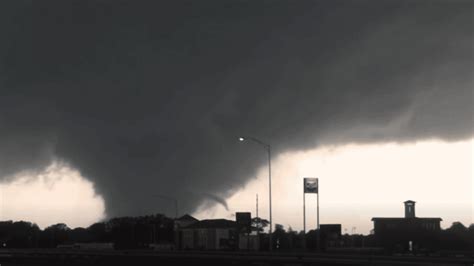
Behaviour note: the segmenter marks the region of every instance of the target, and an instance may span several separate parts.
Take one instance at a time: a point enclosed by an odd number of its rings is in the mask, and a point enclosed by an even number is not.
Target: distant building
[[[439,235],[441,230],[440,226],[441,218],[419,218],[415,216],[415,202],[410,200],[404,202],[405,208],[405,218],[382,218],[378,217],[372,218],[374,225],[374,237],[377,246],[384,247],[386,250],[394,252],[413,252],[425,250],[432,250],[436,248],[436,243],[438,243]]]
[[[179,228],[186,227],[190,225],[199,221],[199,220],[188,214],[186,214],[176,219],[175,220],[175,228]]]
[[[321,240],[321,244],[323,249],[340,246],[341,238],[341,224],[321,224],[320,227]]]
[[[251,213],[249,212],[236,212],[236,222],[240,233],[250,233],[251,229]]]
[[[174,223],[175,239],[175,245],[177,249],[182,249],[186,247],[183,244],[184,241],[183,236],[183,232],[182,228],[188,227],[189,226],[195,223],[199,222],[199,220],[188,214],[186,214],[182,216],[176,219],[175,219]]]
[[[211,220],[203,220],[182,228],[180,229],[181,241],[181,248],[186,249],[215,250],[231,249],[235,248],[238,234],[237,223],[234,221],[223,219],[215,219]]]
[[[260,250],[260,237],[259,235],[241,234],[239,236],[239,245],[238,243],[239,250],[249,250],[256,251]]]

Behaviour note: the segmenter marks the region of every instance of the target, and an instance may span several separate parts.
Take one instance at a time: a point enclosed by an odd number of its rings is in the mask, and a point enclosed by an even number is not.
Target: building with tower
[[[440,226],[441,218],[421,218],[415,216],[415,201],[408,200],[404,202],[405,210],[405,217],[396,218],[382,217],[371,218],[374,223],[374,237],[376,245],[380,247],[384,247],[387,251],[394,252],[417,252],[435,250],[439,239],[441,230]]]

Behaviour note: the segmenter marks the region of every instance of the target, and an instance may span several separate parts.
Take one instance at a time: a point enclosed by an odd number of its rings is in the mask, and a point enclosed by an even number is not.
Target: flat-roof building
[[[235,248],[237,238],[238,234],[237,229],[237,223],[234,221],[223,219],[214,219],[210,220],[202,220],[180,229],[182,238],[181,246],[185,249],[217,250],[224,249],[231,249]]]
[[[408,200],[404,202],[405,208],[405,217],[396,218],[386,217],[376,217],[372,218],[374,225],[374,237],[377,246],[383,247],[387,250],[394,252],[414,252],[425,249],[430,250],[435,249],[439,238],[439,234],[441,230],[440,226],[441,218],[420,218],[415,216],[415,201]]]

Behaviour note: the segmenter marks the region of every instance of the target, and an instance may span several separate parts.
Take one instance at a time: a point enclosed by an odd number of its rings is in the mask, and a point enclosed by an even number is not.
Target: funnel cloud
[[[205,196],[209,199],[223,206],[227,212],[229,209],[229,208],[226,200],[222,198],[215,195],[210,194],[208,193],[204,193]]]
[[[168,210],[167,202],[153,200],[155,194],[171,195],[179,201],[181,212],[191,212],[210,198],[219,203],[246,183],[267,160],[263,147],[237,141],[240,135],[253,136],[271,144],[275,156],[282,152],[349,143],[408,142],[434,138],[450,142],[473,137],[473,1],[304,1],[228,0],[119,1],[115,0],[47,1],[6,0],[0,3],[0,164],[0,181],[9,182],[22,171],[41,171],[54,162],[67,163],[93,183],[95,190],[104,197],[108,216],[135,215],[141,210]]]

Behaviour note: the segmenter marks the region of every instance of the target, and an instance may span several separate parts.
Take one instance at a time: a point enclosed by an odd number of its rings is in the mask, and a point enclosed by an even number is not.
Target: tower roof
[[[188,214],[186,214],[182,216],[175,220],[182,221],[192,221],[196,222],[199,221],[199,220]]]

